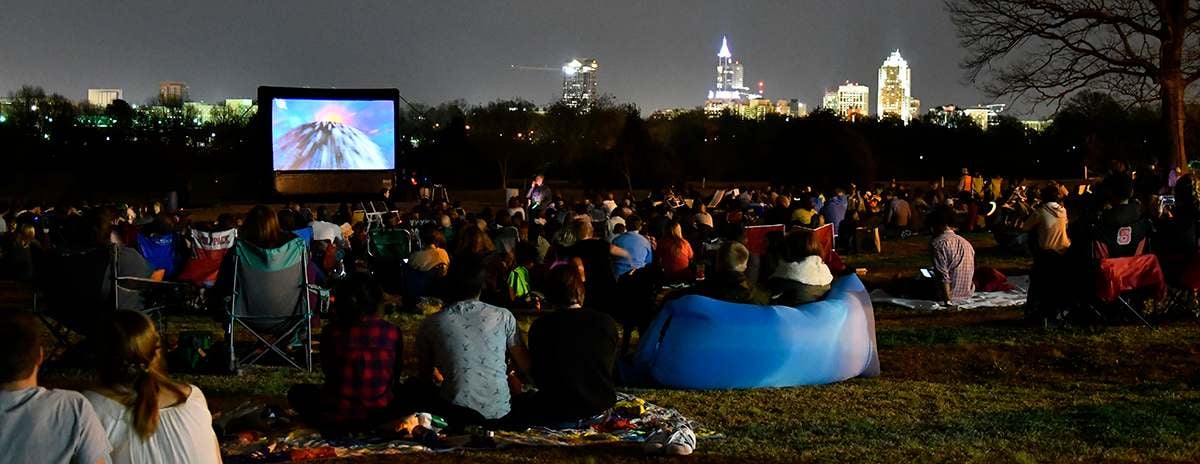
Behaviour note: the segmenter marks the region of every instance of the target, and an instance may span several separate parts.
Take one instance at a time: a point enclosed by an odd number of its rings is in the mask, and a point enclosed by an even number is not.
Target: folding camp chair
[[[398,294],[403,293],[403,276],[407,260],[415,248],[412,233],[405,229],[395,228],[393,229],[375,229],[368,233],[367,253],[370,258],[372,272],[383,288],[387,293]]]
[[[215,283],[222,263],[227,253],[233,247],[237,234],[237,229],[231,229],[220,231],[205,231],[194,229],[190,233],[191,249],[192,253],[179,275],[178,280],[191,283],[200,287],[211,288]]]
[[[171,279],[175,277],[177,268],[176,235],[171,233],[150,236],[138,233],[135,240],[137,245],[137,249],[141,254],[154,269],[162,269],[165,273],[164,278]]]
[[[1153,290],[1159,299],[1164,298],[1166,293],[1166,281],[1157,257],[1146,253],[1149,225],[1144,220],[1132,224],[1119,226],[1111,226],[1099,225],[1093,228],[1092,255],[1097,264],[1096,275],[1096,298],[1103,304],[1119,303],[1138,320],[1149,328],[1155,327],[1138,311],[1134,308],[1124,296],[1127,293],[1139,290]],[[1103,319],[1104,315],[1097,309],[1097,314]]]
[[[382,210],[377,208],[376,203],[367,201],[361,203],[364,218],[367,223],[367,229],[370,230],[382,227],[384,223],[384,215],[387,213],[386,208]]]
[[[187,299],[187,292],[191,289],[185,284],[133,276],[122,275],[120,264],[120,255],[122,248],[114,245],[108,247],[110,263],[106,280],[111,282],[111,294],[114,311],[122,309],[140,311],[151,317],[155,322],[160,333],[166,333],[166,325],[165,310],[173,305],[182,305]]]
[[[274,352],[294,367],[304,370],[312,370],[312,311],[310,298],[315,295],[322,300],[320,304],[323,308],[329,292],[309,283],[307,250],[301,238],[297,238],[277,248],[263,249],[238,239],[234,245],[233,289],[228,301],[226,337],[228,341],[230,370],[236,373],[241,366],[255,363],[267,353]],[[247,331],[266,349],[258,349],[240,358],[236,354],[235,337],[238,326]],[[284,351],[294,337],[299,337],[303,350],[302,359],[298,361]]]
[[[73,251],[62,251],[45,255],[38,265],[35,283],[37,294],[34,304],[36,313],[59,343],[69,348],[72,333],[85,334],[96,327],[111,311],[119,309],[136,310],[146,313],[154,319],[160,331],[165,330],[164,304],[154,304],[167,300],[162,297],[177,289],[177,285],[121,275],[118,254],[122,252],[118,245]]]
[[[304,240],[305,246],[311,248],[313,237],[314,232],[311,226],[307,226],[305,227],[293,230],[291,232],[298,237]]]

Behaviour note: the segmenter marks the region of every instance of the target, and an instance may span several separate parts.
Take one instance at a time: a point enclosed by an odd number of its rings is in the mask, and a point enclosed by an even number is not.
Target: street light
[[[35,112],[38,111],[38,105],[34,104],[33,103],[30,107],[30,110]]]

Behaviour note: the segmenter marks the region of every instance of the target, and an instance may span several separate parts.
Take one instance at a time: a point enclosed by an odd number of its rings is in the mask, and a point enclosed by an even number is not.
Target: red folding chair
[[[212,287],[215,283],[222,263],[227,253],[233,247],[237,233],[237,229],[232,229],[220,231],[204,231],[193,229],[190,237],[192,254],[177,279],[184,282],[189,282],[202,287]]]
[[[1094,229],[1093,256],[1097,263],[1096,276],[1096,297],[1102,304],[1111,304],[1118,303],[1123,306],[1147,327],[1155,328],[1144,316],[1131,305],[1124,295],[1130,292],[1149,290],[1160,300],[1165,298],[1167,287],[1165,278],[1157,256],[1146,253],[1148,225],[1143,220],[1133,224],[1120,226],[1099,226]]]

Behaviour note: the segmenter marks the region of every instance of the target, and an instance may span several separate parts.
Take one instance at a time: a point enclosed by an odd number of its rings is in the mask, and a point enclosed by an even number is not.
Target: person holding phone
[[[934,237],[931,241],[933,280],[938,282],[935,298],[939,301],[951,302],[971,297],[975,290],[973,281],[975,265],[974,259],[975,255],[973,247],[968,240],[956,234],[952,225],[953,211],[944,206],[936,209],[928,221]]]

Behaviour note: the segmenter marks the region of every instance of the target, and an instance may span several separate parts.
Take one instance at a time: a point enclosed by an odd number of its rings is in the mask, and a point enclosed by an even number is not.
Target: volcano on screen
[[[391,100],[335,100],[284,98],[272,98],[271,103],[271,121],[273,164],[275,171],[385,170],[395,169],[395,107]]]

